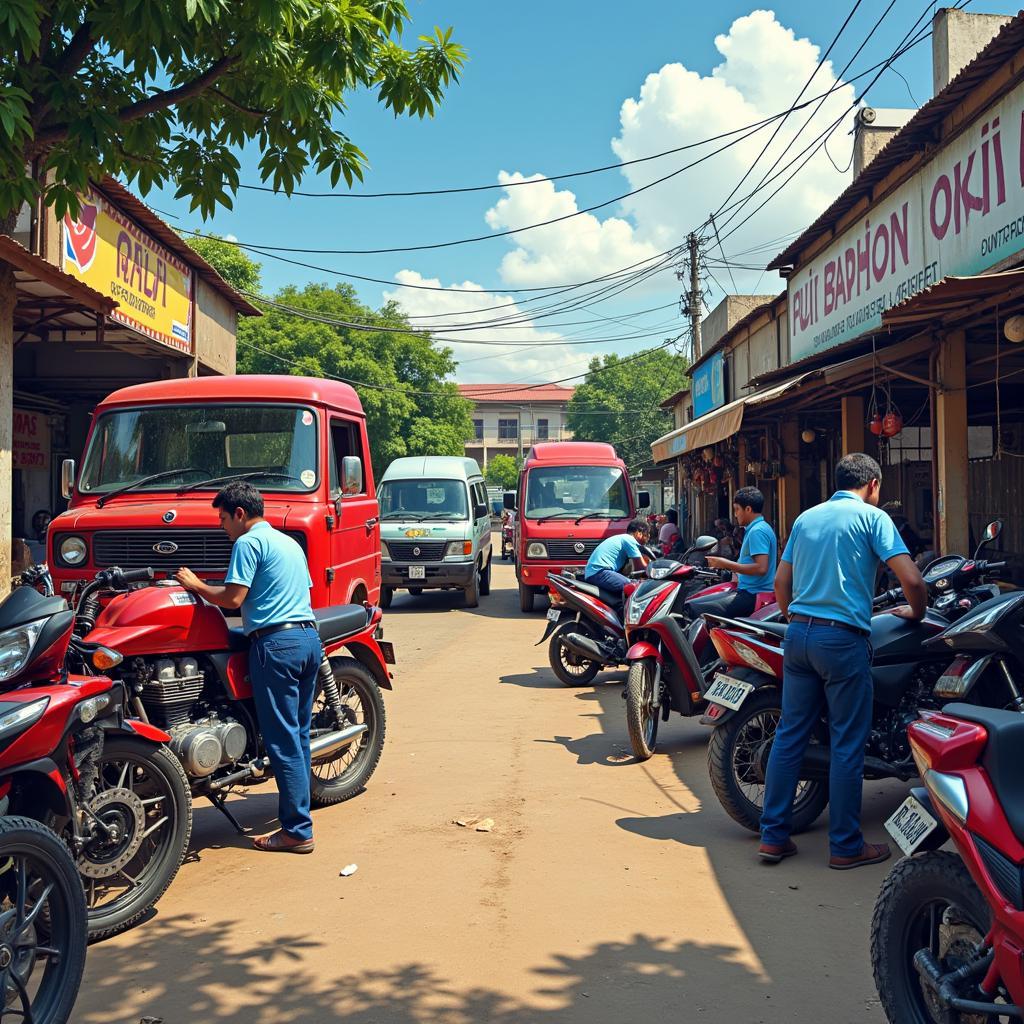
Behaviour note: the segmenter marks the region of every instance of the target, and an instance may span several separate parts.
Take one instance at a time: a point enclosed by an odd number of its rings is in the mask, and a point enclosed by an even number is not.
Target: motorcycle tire
[[[380,607],[385,610],[390,608],[392,603],[394,592],[393,588],[389,587],[381,587],[380,594]]]
[[[473,571],[470,583],[464,590],[464,605],[468,608],[475,608],[479,606],[479,600],[482,590],[482,575],[479,564],[474,564]]]
[[[535,592],[532,586],[524,585],[521,581],[519,584],[519,599],[521,612],[526,613],[532,613],[534,609]]]
[[[492,563],[489,559],[485,568],[480,577],[480,595],[485,596],[490,595],[491,585],[491,579]]]
[[[751,832],[758,833],[763,805],[764,780],[751,758],[763,756],[765,764],[767,751],[746,749],[748,744],[762,745],[770,742],[781,713],[779,691],[773,687],[765,687],[752,692],[736,712],[712,732],[707,754],[708,768],[712,786],[722,806],[732,819]],[[796,834],[809,828],[823,812],[828,802],[828,785],[826,780],[808,780],[802,782],[793,806],[791,833]],[[742,761],[741,769],[748,777],[737,779],[737,757]],[[744,790],[744,784],[754,789],[753,798]]]
[[[28,1007],[21,1002],[21,1020],[32,1020],[37,1024],[65,1024],[70,1018],[82,979],[87,949],[87,920],[85,896],[74,860],[65,844],[54,832],[36,820],[15,816],[0,818],[0,862],[8,867],[19,862],[25,866],[25,872],[4,870],[3,888],[10,886],[11,910],[16,919],[12,924],[17,943],[14,960],[4,971],[5,979],[15,972],[27,991]],[[19,903],[25,910],[23,922],[18,921],[18,880],[25,878],[26,893]],[[16,987],[12,986],[7,992],[9,1014],[18,1015]],[[45,903],[31,903],[40,886],[52,886]],[[41,954],[38,947],[47,947],[58,956]],[[33,917],[33,913],[45,907],[45,916]],[[40,973],[37,986],[32,976],[37,969]]]
[[[902,1024],[931,1024],[942,1015],[930,1007],[913,960],[915,952],[931,943],[931,914],[938,904],[944,904],[939,931],[939,950],[931,948],[946,971],[952,971],[970,959],[972,942],[981,942],[990,927],[991,911],[959,855],[946,851],[933,851],[903,859],[890,871],[877,897],[871,924],[870,953],[875,985],[888,1020]]]
[[[122,896],[107,904],[88,907],[89,941],[93,942],[118,934],[142,920],[159,900],[174,879],[187,851],[192,825],[192,803],[189,782],[180,763],[169,749],[135,737],[107,734],[100,757],[101,777],[105,765],[122,759],[143,767],[164,789],[169,808],[160,807],[156,813],[169,811],[173,815],[164,832],[158,829],[160,844],[139,867],[133,867],[131,874],[137,883]],[[85,850],[77,860],[88,903],[95,899],[95,880],[86,871],[87,856]],[[124,866],[134,865],[142,847]]]
[[[315,808],[326,807],[346,801],[363,792],[381,757],[386,733],[386,711],[380,688],[368,669],[353,657],[338,657],[329,659],[344,704],[349,693],[358,700],[360,712],[354,712],[349,722],[365,721],[369,728],[365,734],[342,753],[346,758],[355,746],[355,755],[339,775],[325,778],[318,775],[317,768],[329,768],[342,759],[338,757],[324,765],[314,764],[311,773],[311,805]],[[337,728],[336,718],[324,705],[318,713],[316,701],[322,699],[322,691],[318,683],[314,704],[314,726],[319,714],[329,717],[329,721],[325,718],[323,725]]]
[[[591,683],[602,667],[599,663],[584,658],[565,648],[560,638],[569,632],[578,633],[597,639],[592,630],[584,623],[578,623],[573,619],[560,624],[552,633],[549,639],[548,653],[550,666],[556,677],[567,687],[576,687],[585,686]]]
[[[651,708],[651,697],[656,671],[654,658],[645,658],[634,662],[630,665],[625,688],[626,716],[631,748],[637,761],[645,761],[655,753],[660,715],[660,708]]]

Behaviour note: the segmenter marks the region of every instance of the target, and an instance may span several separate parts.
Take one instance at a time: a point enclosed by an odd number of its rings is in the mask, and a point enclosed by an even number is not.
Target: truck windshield
[[[378,495],[382,520],[408,519],[416,521],[430,519],[455,521],[468,519],[468,506],[465,482],[451,479],[388,480],[382,484]]]
[[[622,472],[614,467],[582,466],[552,466],[533,468],[528,472],[524,515],[528,518],[537,519],[548,517],[578,517],[592,512],[598,515],[590,517],[625,518],[631,514],[628,491]]]
[[[236,406],[161,405],[104,413],[95,425],[84,459],[79,485],[81,492],[101,494],[138,482],[137,490],[173,491],[209,478],[214,490],[224,482],[222,478],[247,475],[257,487],[263,485],[262,474],[267,473],[266,488],[275,491],[310,491],[318,484],[318,474],[316,418],[312,410],[278,405]],[[143,478],[158,476],[151,483]]]

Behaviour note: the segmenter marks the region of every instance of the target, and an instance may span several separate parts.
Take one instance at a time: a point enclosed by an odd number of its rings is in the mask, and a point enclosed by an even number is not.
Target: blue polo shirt
[[[621,572],[629,560],[642,558],[638,541],[630,534],[626,533],[607,538],[596,546],[587,563],[585,569],[585,578],[603,569]]]
[[[740,565],[754,564],[756,555],[768,555],[768,570],[764,576],[737,574],[737,590],[756,594],[773,591],[778,557],[778,544],[773,530],[762,516],[758,516],[746,526],[740,553],[737,560]]]
[[[908,551],[889,515],[849,491],[837,491],[829,500],[806,511],[797,518],[781,559],[792,564],[793,596],[788,612],[840,621],[864,630],[870,630],[873,595],[878,564]]]
[[[311,581],[305,556],[298,542],[263,521],[255,524],[234,543],[225,583],[242,585],[250,588],[241,606],[244,633],[249,634],[254,630],[290,622],[313,621],[310,595]]]

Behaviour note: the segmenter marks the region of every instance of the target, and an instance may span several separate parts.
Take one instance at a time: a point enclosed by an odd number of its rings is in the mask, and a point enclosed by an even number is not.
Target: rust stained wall
[[[203,279],[196,277],[196,299],[194,340],[196,356],[200,365],[200,372],[227,374],[234,374],[236,365],[236,336],[238,317],[237,311],[223,296],[208,285]]]

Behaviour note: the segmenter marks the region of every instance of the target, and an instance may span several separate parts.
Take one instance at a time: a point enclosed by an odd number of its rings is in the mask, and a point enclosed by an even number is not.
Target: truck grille
[[[393,559],[407,561],[436,561],[442,559],[447,542],[443,541],[438,542],[434,541],[425,542],[421,541],[390,541],[386,542]]]
[[[545,541],[549,559],[587,559],[601,541],[595,539],[585,540],[556,539]],[[582,551],[575,550],[577,544],[582,545]]]
[[[185,529],[164,528],[156,530],[138,530],[98,531],[93,536],[93,560],[96,567],[118,566],[122,568],[137,568],[152,567],[159,570],[175,570],[182,566],[205,572],[225,572],[229,564],[232,545],[230,538],[221,530]],[[164,553],[154,550],[155,546],[171,541],[178,546],[176,551]],[[305,539],[302,533],[286,531],[286,535],[297,541],[305,552]]]

